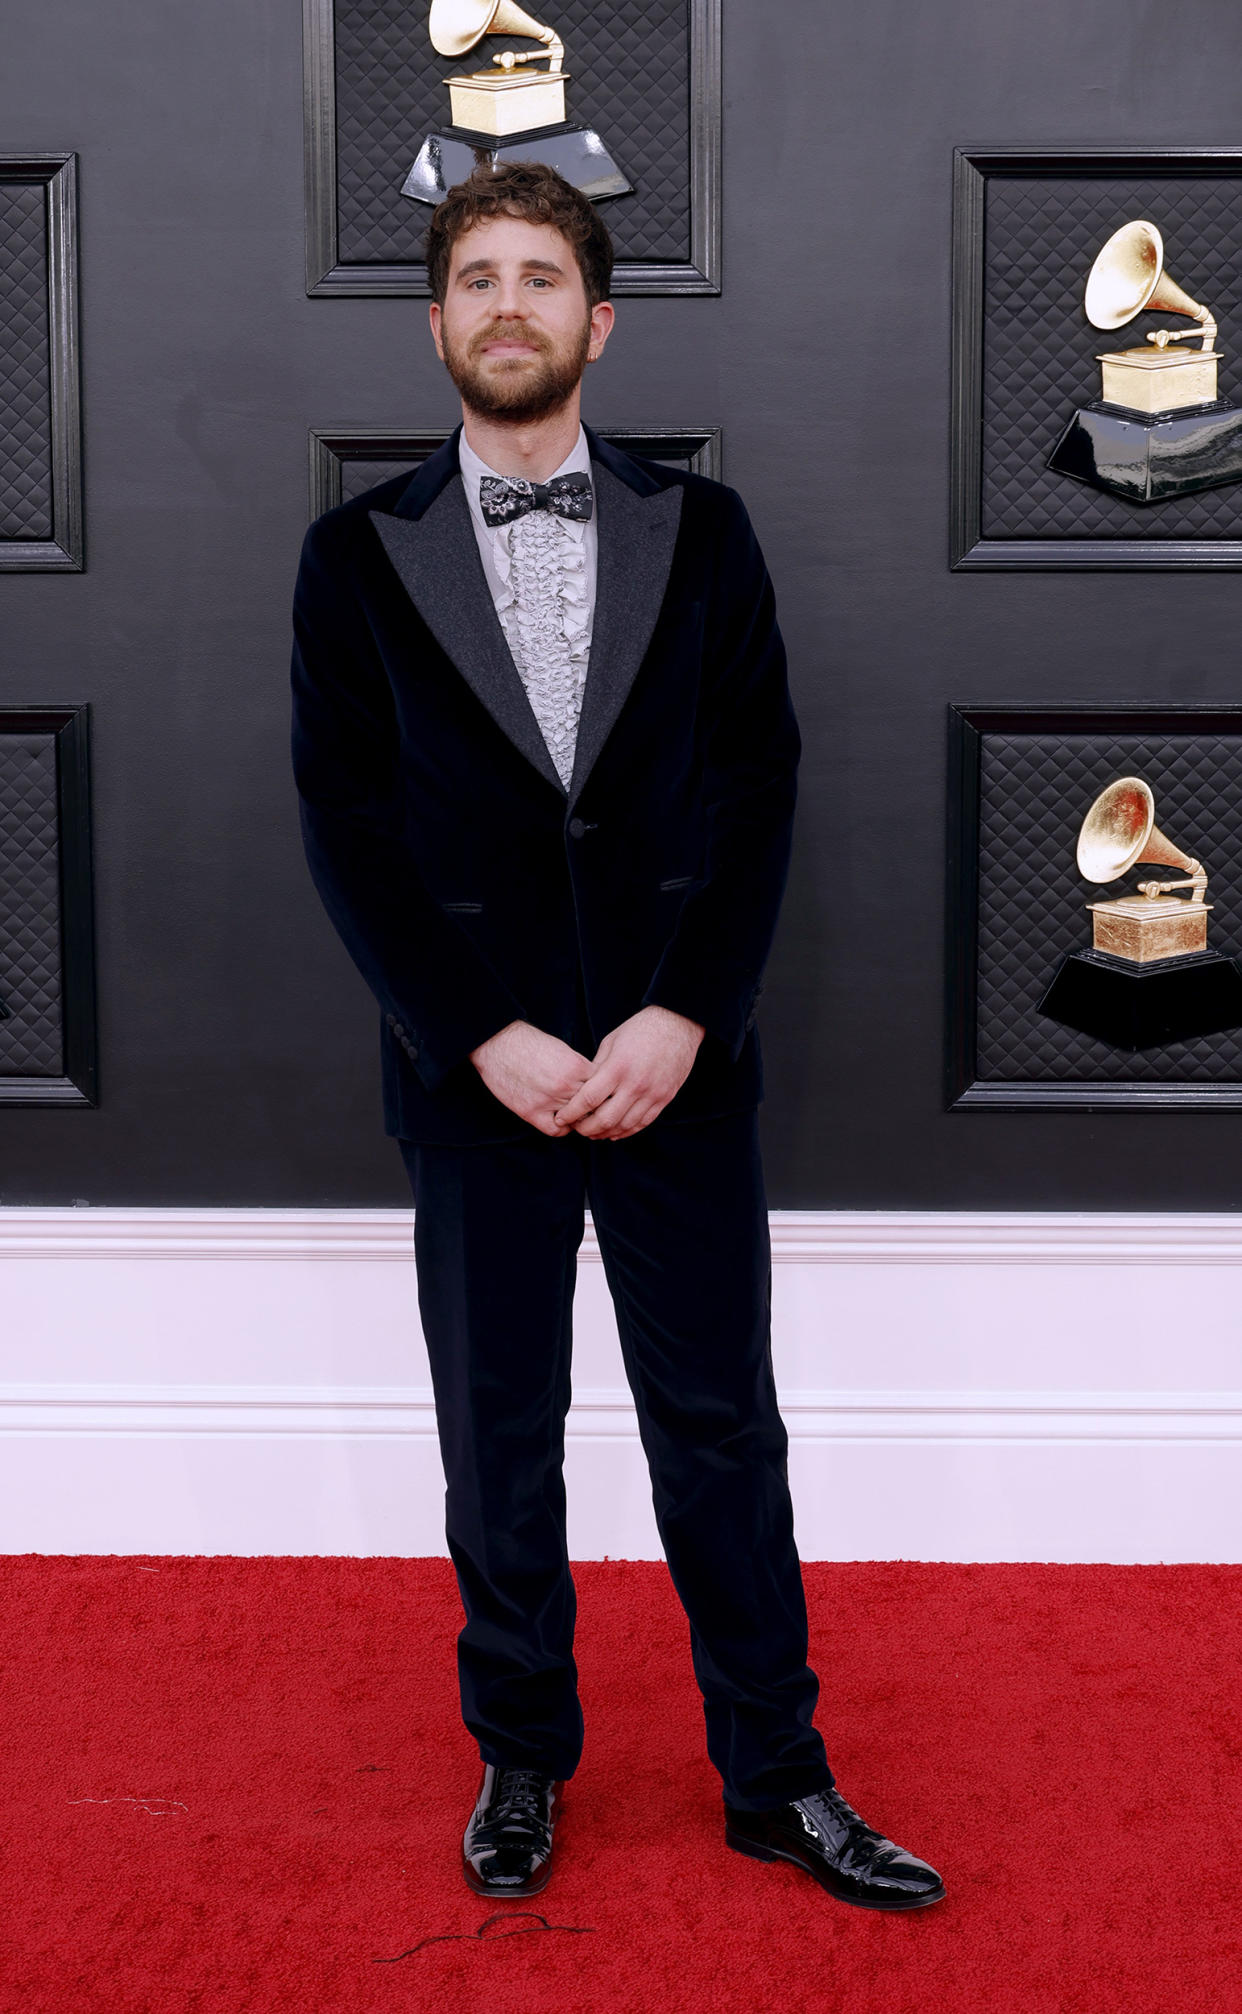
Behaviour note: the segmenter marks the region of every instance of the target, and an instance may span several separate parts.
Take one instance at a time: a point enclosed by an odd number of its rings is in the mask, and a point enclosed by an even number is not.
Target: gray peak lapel
[[[369,515],[400,580],[434,637],[510,741],[564,797],[564,790],[534,714],[499,621],[485,575],[461,478],[450,479],[418,519],[371,511]]]
[[[598,528],[596,597],[589,659],[569,794],[570,804],[577,798],[625,702],[649,645],[667,586],[680,518],[683,490],[679,484],[640,496],[596,458],[592,461]]]

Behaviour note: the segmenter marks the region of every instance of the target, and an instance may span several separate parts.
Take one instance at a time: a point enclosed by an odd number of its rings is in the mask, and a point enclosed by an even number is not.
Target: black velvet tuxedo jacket
[[[570,790],[562,788],[504,637],[479,558],[453,437],[421,467],[321,516],[306,534],[294,603],[293,755],[309,869],[333,923],[381,1006],[385,1130],[424,1143],[511,1138],[530,1129],[487,1091],[468,1053],[512,1020],[523,1019],[582,1048],[584,1002],[594,1043],[646,1004],[659,1004],[703,1024],[707,1032],[685,1084],[653,1124],[657,1127],[747,1107],[763,1096],[755,1010],[787,874],[800,745],[767,571],[739,496],[719,483],[624,455],[589,431],[598,528],[597,602]]]

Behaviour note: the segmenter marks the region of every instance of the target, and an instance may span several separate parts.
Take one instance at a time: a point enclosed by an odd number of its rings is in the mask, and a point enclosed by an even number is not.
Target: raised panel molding
[[[82,571],[83,526],[78,295],[77,158],[75,153],[0,154],[0,453],[0,571]]]

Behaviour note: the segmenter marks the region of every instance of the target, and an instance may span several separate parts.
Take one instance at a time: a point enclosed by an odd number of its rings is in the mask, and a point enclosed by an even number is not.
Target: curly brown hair
[[[499,164],[480,162],[465,182],[455,185],[435,209],[425,239],[427,269],[433,299],[444,306],[453,244],[466,232],[483,220],[504,214],[555,227],[573,247],[590,308],[608,298],[614,255],[610,235],[593,203],[553,169],[541,163],[516,161]]]

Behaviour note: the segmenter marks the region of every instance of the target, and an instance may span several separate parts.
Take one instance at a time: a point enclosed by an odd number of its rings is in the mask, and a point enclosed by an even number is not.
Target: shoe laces
[[[538,1771],[515,1767],[498,1767],[488,1814],[490,1824],[502,1824],[513,1820],[543,1823],[546,1777]]]
[[[813,1792],[801,1802],[811,1806],[821,1805],[836,1818],[848,1826],[860,1828],[862,1832],[878,1839],[882,1836],[866,1823],[835,1787]]]

